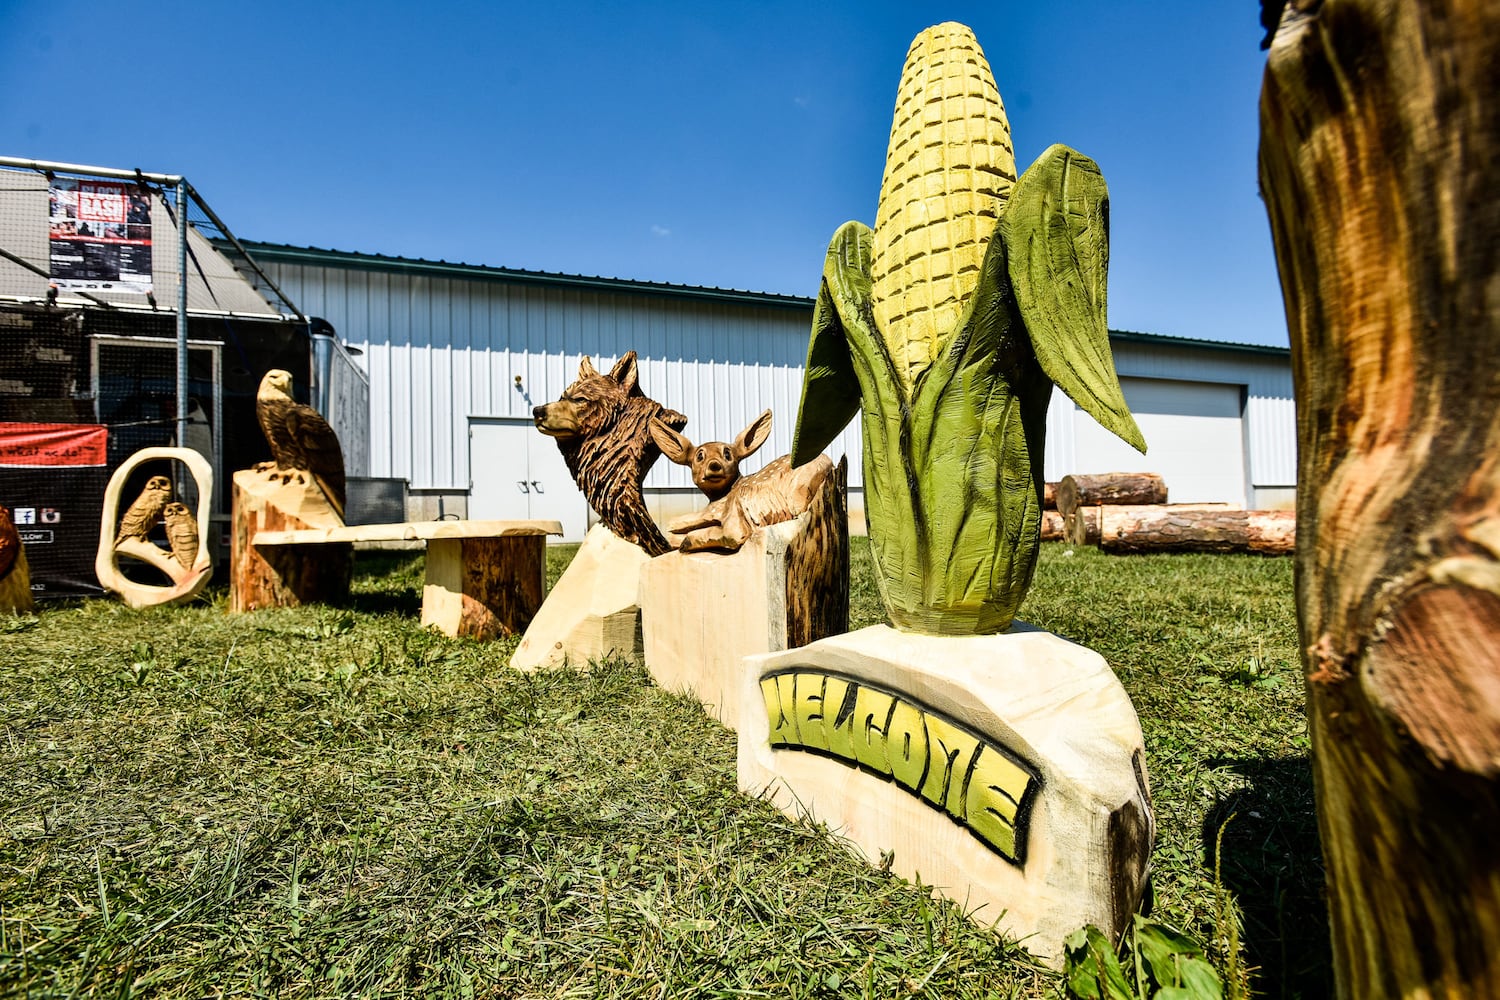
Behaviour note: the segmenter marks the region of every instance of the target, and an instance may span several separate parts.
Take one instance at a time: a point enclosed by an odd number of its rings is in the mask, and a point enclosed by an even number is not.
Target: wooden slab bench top
[[[420,540],[427,543],[421,622],[448,635],[488,639],[524,632],[545,597],[546,536],[563,534],[561,522],[545,520],[426,521],[344,526],[312,483],[276,482],[259,473],[244,471],[234,475],[234,522],[230,606],[236,612],[314,602],[338,603],[348,598],[353,542]]]
[[[543,536],[564,534],[560,521],[536,520],[443,520],[272,531],[263,531],[256,534],[253,543],[258,546],[297,545],[389,541],[495,538],[518,536]]]

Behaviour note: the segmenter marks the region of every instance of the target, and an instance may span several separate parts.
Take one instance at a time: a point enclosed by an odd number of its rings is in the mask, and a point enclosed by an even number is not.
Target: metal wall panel
[[[269,254],[259,257],[267,272],[305,312],[331,321],[345,343],[361,348],[371,386],[371,475],[407,477],[414,489],[468,490],[468,417],[526,417],[535,405],[555,399],[576,376],[580,357],[589,354],[602,369],[631,348],[639,352],[641,387],[653,398],[689,416],[686,433],[696,442],[730,438],[767,406],[777,418],[770,442],[745,465],[748,472],[790,448],[811,316],[810,308],[654,294],[648,290],[540,285],[480,271],[473,277],[412,274],[403,270],[282,262]],[[1205,346],[1115,341],[1115,359],[1121,376],[1242,384],[1248,388],[1245,413],[1248,465],[1252,487],[1291,486],[1296,482],[1295,416],[1288,358]],[[1045,475],[1051,480],[1074,471],[1073,403],[1055,391],[1049,417]],[[647,478],[648,489],[692,489],[688,471],[660,460]],[[849,456],[851,486],[862,484],[857,420],[828,450]]]
[[[603,370],[629,349],[638,351],[640,383],[647,395],[689,416],[686,432],[695,442],[730,439],[768,406],[776,413],[771,440],[745,466],[747,473],[790,449],[810,321],[810,310],[652,295],[646,292],[546,287],[488,277],[452,278],[264,261],[268,273],[305,311],[331,321],[343,342],[360,349],[370,379],[371,475],[408,477],[413,489],[469,489],[468,417],[529,417],[533,406],[555,399],[577,375],[580,358],[588,354]],[[693,489],[688,470],[660,460],[646,479],[647,487]],[[852,425],[828,451],[851,456],[851,485],[860,484],[858,427]]]
[[[1146,344],[1117,340],[1113,343],[1116,367],[1120,376],[1237,384],[1246,385],[1245,419],[1250,483],[1252,487],[1293,486],[1296,482],[1295,412],[1289,359],[1283,356],[1174,344]],[[1067,425],[1055,419],[1057,412],[1077,409],[1060,391],[1054,389],[1045,467],[1047,479],[1054,480],[1077,470],[1070,467],[1074,448]],[[1149,468],[1149,457],[1141,468]]]

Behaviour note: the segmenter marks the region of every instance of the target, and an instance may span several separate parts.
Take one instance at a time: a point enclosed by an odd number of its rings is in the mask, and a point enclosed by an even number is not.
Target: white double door
[[[540,433],[528,418],[469,418],[470,491],[468,509],[470,519],[527,520],[540,519],[561,521],[564,529],[563,541],[581,542],[589,524],[589,506],[573,480],[554,440]]]

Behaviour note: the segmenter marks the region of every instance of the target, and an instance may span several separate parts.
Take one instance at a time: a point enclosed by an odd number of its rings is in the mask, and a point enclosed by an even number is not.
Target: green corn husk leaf
[[[1124,400],[1112,359],[1106,316],[1106,283],[1108,260],[1108,192],[1096,162],[1063,145],[1049,147],[1020,178],[1000,219],[999,236],[1005,241],[1018,304],[1039,363],[1052,381],[1104,427],[1143,453],[1147,450],[1144,439]]]
[[[866,514],[884,603],[898,629],[933,634],[990,634],[1008,628],[1030,583],[1039,541],[1045,416],[1054,380],[1100,421],[1140,448],[1143,444],[1118,387],[1102,316],[1106,228],[1076,222],[1108,212],[1101,177],[1076,166],[1093,162],[1055,146],[1022,179],[987,248],[975,289],[937,360],[917,374],[907,396],[872,312],[870,270],[872,233],[862,223],[848,223],[836,233],[825,260],[793,450],[794,465],[820,454],[855,413],[862,412]],[[1009,261],[1007,231],[1024,249],[1020,262]],[[1005,225],[1018,196],[1018,217]],[[1051,282],[1071,282],[1067,288],[1040,287]]]
[[[898,629],[939,634],[986,634],[1006,629],[1029,582],[1039,537],[1041,446],[1050,387],[1024,344],[1006,270],[1003,243],[992,239],[975,293],[940,358],[920,373],[907,400],[886,346],[875,327],[869,297],[870,230],[857,222],[840,228],[826,257],[793,453],[794,463],[809,459],[827,446],[857,408],[862,412],[866,512],[885,605]]]

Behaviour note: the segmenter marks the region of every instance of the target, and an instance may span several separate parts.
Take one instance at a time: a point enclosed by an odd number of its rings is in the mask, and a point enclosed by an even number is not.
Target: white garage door
[[[1164,476],[1171,502],[1225,502],[1242,505],[1246,502],[1241,386],[1222,384],[1124,377],[1120,379],[1124,396],[1146,440],[1148,451],[1145,457],[1107,431],[1082,410],[1075,411],[1076,473],[1151,471]]]
[[[538,432],[530,420],[522,418],[470,418],[470,453],[471,487],[468,509],[470,519],[526,520],[530,519],[559,520],[564,527],[563,541],[581,542],[588,527],[588,504],[570,475],[554,440]]]

